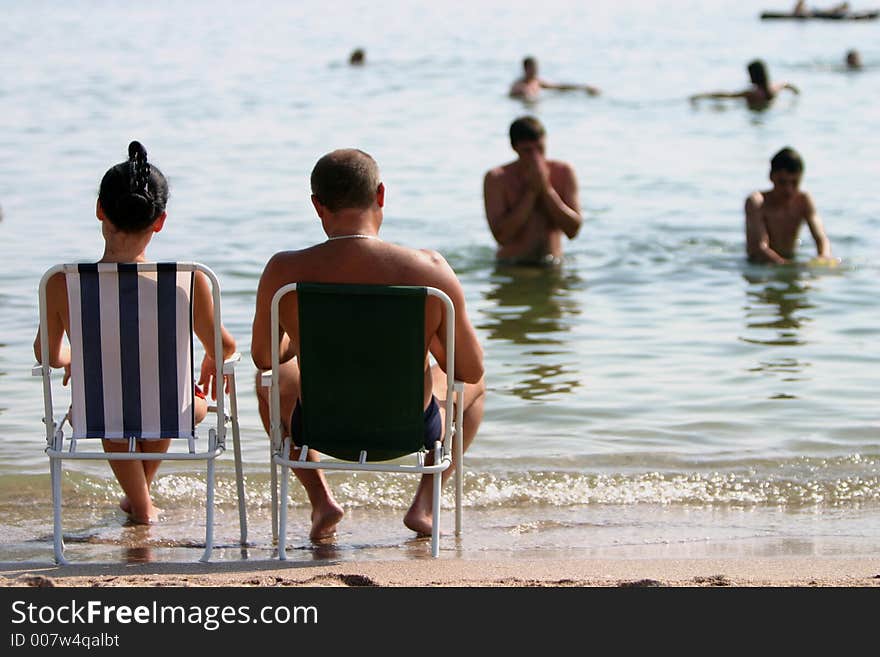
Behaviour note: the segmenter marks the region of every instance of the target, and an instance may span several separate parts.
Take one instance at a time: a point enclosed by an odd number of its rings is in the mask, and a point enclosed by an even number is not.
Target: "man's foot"
[[[406,527],[417,533],[420,536],[430,536],[432,533],[432,515],[430,511],[426,511],[413,504],[406,514],[403,521]]]
[[[331,537],[335,534],[335,529],[337,525],[341,520],[344,514],[343,510],[339,505],[334,502],[329,502],[326,506],[320,509],[314,509],[311,515],[312,525],[310,536],[311,540],[319,540]]]

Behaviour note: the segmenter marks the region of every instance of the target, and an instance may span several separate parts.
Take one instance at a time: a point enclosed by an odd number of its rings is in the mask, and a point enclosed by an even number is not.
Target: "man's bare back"
[[[289,283],[306,281],[328,283],[431,286],[442,290],[454,300],[464,302],[462,290],[453,271],[441,255],[433,251],[411,249],[375,238],[346,238],[327,241],[299,251],[287,251],[276,254],[267,264],[260,283],[260,293],[269,303],[276,290]],[[299,356],[298,309],[296,295],[289,295],[280,301],[279,312],[282,327],[289,337],[292,350],[287,356]],[[433,297],[426,301],[426,356],[433,337],[443,335],[445,330],[441,302]],[[432,388],[431,370],[426,357],[425,383],[425,406],[429,404]],[[462,330],[473,330],[463,312]],[[464,371],[455,373],[460,377],[473,375],[463,362]],[[462,344],[462,349],[467,350],[468,344]],[[476,342],[474,333],[471,338]]]

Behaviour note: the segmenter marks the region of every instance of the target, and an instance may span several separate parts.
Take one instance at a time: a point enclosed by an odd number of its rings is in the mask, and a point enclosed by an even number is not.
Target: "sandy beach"
[[[368,586],[389,587],[796,587],[880,587],[880,558],[820,558],[778,557],[761,559],[598,559],[554,560],[548,559],[472,560],[454,559],[359,562],[331,562],[320,564],[282,564],[278,561],[202,563],[90,564],[59,566],[43,563],[0,563],[0,586],[13,587],[49,586],[72,587],[344,587]]]

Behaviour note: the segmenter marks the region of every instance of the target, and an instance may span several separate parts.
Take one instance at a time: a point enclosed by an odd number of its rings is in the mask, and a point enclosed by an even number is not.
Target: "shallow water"
[[[244,355],[239,392],[253,542],[249,559],[270,555],[267,448],[257,417],[248,349],[256,283],[265,261],[279,248],[300,248],[323,238],[308,199],[308,174],[316,158],[332,148],[355,145],[376,156],[388,189],[384,238],[442,252],[459,274],[486,353],[488,392],[484,424],[466,462],[466,537],[443,545],[447,554],[716,555],[726,553],[877,554],[880,535],[880,440],[877,429],[878,214],[874,184],[880,167],[873,106],[880,84],[879,22],[768,24],[757,20],[765,2],[638,2],[544,3],[539,17],[528,2],[390,3],[378,13],[371,2],[340,2],[332,26],[321,3],[262,2],[260,12],[243,3],[156,3],[136,9],[93,2],[19,3],[5,7],[0,98],[0,235],[0,561],[51,558],[48,468],[42,450],[40,385],[30,374],[38,277],[55,262],[96,259],[102,243],[93,208],[99,179],[137,137],[171,180],[170,219],[149,250],[153,259],[199,259],[215,269],[223,284],[224,318]],[[496,267],[480,198],[483,172],[513,156],[505,137],[510,120],[530,111],[547,125],[549,154],[574,164],[586,221],[559,271]],[[165,520],[150,529],[124,527],[114,506],[118,492],[105,464],[73,465],[65,482],[67,542],[75,559],[196,559],[204,476],[169,463],[160,471],[156,496]],[[743,198],[754,189],[765,189],[769,157],[785,144],[800,149],[808,165],[803,185],[817,200],[840,268],[750,266],[743,259]],[[315,548],[303,539],[308,508],[301,490],[293,485],[292,558],[419,556],[425,549],[399,522],[414,484],[392,476],[330,477],[349,514],[334,548]],[[689,104],[688,94],[746,85],[745,63],[763,57],[774,79],[797,83],[801,96],[783,95],[768,112],[752,113],[736,102]],[[524,54],[536,55],[548,80],[588,82],[604,90],[599,98],[559,93],[527,106],[504,96]],[[218,542],[234,545],[236,518],[228,459],[220,469]],[[859,48],[867,67],[857,75],[839,70],[845,52]],[[353,47],[364,46],[368,65],[355,69],[344,62]],[[804,263],[814,251],[807,231],[799,252]],[[231,546],[219,558],[241,558]]]

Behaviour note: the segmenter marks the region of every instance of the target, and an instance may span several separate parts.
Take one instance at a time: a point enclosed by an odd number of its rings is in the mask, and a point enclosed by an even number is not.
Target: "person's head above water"
[[[786,196],[791,196],[797,191],[805,168],[801,155],[791,147],[785,147],[775,154],[771,160],[770,179],[774,185],[774,189]]]
[[[858,69],[862,68],[862,62],[860,54],[857,50],[849,50],[846,54],[845,61],[848,68],[853,69]]]
[[[527,79],[531,79],[537,76],[538,67],[537,60],[532,56],[528,56],[523,59],[523,67],[524,75]]]
[[[517,146],[523,142],[540,141],[546,136],[545,128],[537,118],[530,116],[523,116],[513,121],[509,129],[509,134],[511,146],[516,150]]]
[[[132,141],[128,148],[129,159],[110,168],[103,177],[100,185],[98,201],[105,216],[118,230],[128,233],[139,233],[149,228],[165,211],[169,193],[168,185],[165,177],[159,169],[147,161],[147,151],[139,141]]]
[[[361,48],[357,48],[350,54],[349,63],[352,65],[361,65],[365,63],[365,51]]]
[[[747,67],[751,82],[762,89],[769,94],[769,77],[766,65],[762,60],[758,59],[749,63]]]
[[[785,147],[776,153],[771,160],[771,172],[782,171],[793,173],[802,174],[804,170],[804,163],[802,157],[797,151],[790,147]]]
[[[339,149],[331,152],[320,158],[312,170],[310,180],[313,199],[331,212],[337,212],[346,209],[369,209],[375,202],[382,186],[378,165],[370,155],[360,149]]]

